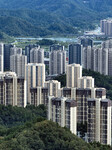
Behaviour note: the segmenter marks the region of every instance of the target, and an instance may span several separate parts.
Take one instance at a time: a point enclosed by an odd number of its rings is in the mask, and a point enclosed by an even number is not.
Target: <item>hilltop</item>
[[[104,145],[99,144],[101,143],[93,143],[89,144],[85,142],[81,139],[79,138],[75,135],[70,132],[70,130],[65,127],[64,128],[60,127],[57,123],[53,123],[52,121],[47,121],[47,111],[45,106],[44,105],[40,105],[37,107],[30,105],[25,108],[9,106],[0,105],[0,150],[51,150],[100,150],[109,150],[112,148],[111,147]]]
[[[21,127],[12,129],[8,131],[8,136],[7,134],[4,138],[3,136],[1,137],[0,146],[0,150],[41,150],[82,150],[110,150],[111,148],[110,146],[102,145],[99,143],[88,144],[81,139],[76,136],[70,132],[67,128],[63,128],[61,127],[57,124],[50,121],[44,120],[46,121],[39,121],[34,123],[29,123]]]

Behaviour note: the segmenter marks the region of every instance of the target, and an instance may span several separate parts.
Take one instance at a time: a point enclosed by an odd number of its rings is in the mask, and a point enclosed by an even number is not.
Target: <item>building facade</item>
[[[70,86],[71,88],[78,87],[78,79],[82,77],[82,66],[81,66],[78,64],[69,64],[71,65],[67,65],[66,81],[67,85],[65,85],[69,88]]]
[[[45,77],[45,65],[43,64],[34,63],[30,63],[26,65],[25,70],[25,78],[27,82],[27,99],[29,104],[31,104],[30,93],[30,89],[31,87],[36,88],[37,86],[44,87]]]
[[[33,45],[29,45],[25,47],[25,54],[27,57],[27,63],[30,63],[30,53],[31,49],[36,47],[40,48],[40,46],[36,44],[31,44]]]
[[[82,51],[82,56],[83,54],[82,59],[82,67],[87,69],[91,69],[92,67],[92,49],[89,45],[88,47],[84,47]]]
[[[82,54],[83,46],[80,44],[72,44],[70,45],[69,46],[69,64],[73,64],[74,63],[82,65]]]
[[[22,48],[19,48],[14,45],[14,46],[10,48],[10,56],[15,55],[19,55],[17,54],[22,55]]]
[[[87,126],[88,138],[88,142],[92,142],[96,141],[101,143],[102,144],[106,144],[111,145],[111,122],[112,106],[112,102],[110,100],[106,99],[88,99],[88,119],[87,123],[88,122]]]
[[[51,96],[50,98],[49,96],[48,103],[48,120],[52,120],[53,122],[57,122],[61,127],[65,127],[65,126],[70,129],[72,133],[76,134],[77,130],[77,116],[76,118],[77,110],[77,104],[75,100],[68,99],[63,97],[57,98]]]
[[[2,43],[0,43],[0,71],[3,72],[4,70],[4,44]]]
[[[64,46],[57,44],[52,45],[50,47],[50,51],[55,51],[59,50],[64,51]]]
[[[81,45],[83,45],[83,47],[89,47],[87,46],[93,47],[93,40],[89,38],[82,38],[81,41]]]
[[[3,73],[0,73],[0,104],[4,104],[5,106],[9,105],[21,107],[26,107],[26,80],[25,82],[24,78],[17,77],[15,73],[13,72],[7,72]]]
[[[105,19],[100,21],[101,32],[105,33],[105,36],[107,36],[111,37],[112,35],[112,19]]]
[[[30,63],[44,63],[44,49],[40,49],[39,47],[34,47],[36,48],[32,48],[30,51]]]
[[[18,77],[25,77],[25,66],[27,63],[27,56],[23,55],[18,55],[20,54],[16,55],[11,55],[10,58],[10,71],[11,71],[16,73]]]
[[[89,76],[84,76],[78,79],[78,88],[94,88],[94,78],[93,78]]]
[[[4,69],[5,71],[9,71],[10,69],[10,49],[14,46],[11,44],[4,44]]]
[[[90,98],[98,98],[105,99],[106,97],[106,89],[104,88],[62,88],[60,94],[61,97],[65,97],[69,99],[75,99],[77,102],[77,122],[79,123],[83,123],[84,125],[87,121],[87,100]]]
[[[49,55],[50,60],[49,61],[49,74],[52,75],[58,75],[62,74],[66,72],[66,51],[63,51],[60,50],[56,51],[51,51]]]
[[[35,88],[30,88],[30,93],[31,105],[37,106],[41,104],[47,105],[48,97],[49,95],[48,88],[37,87]]]
[[[56,80],[48,80],[50,81],[47,81],[44,83],[44,87],[48,88],[48,90],[49,96],[53,96],[58,97],[58,93],[61,87],[61,83]]]
[[[94,71],[98,72],[102,74],[112,76],[112,40],[110,40],[112,39],[108,40],[102,43],[101,48],[97,47],[87,47],[83,48],[83,54],[82,63],[82,67],[86,69],[90,69]]]

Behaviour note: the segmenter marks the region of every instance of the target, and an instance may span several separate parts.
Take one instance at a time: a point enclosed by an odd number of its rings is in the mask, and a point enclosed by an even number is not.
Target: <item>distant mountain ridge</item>
[[[70,1],[66,0],[19,0],[21,1],[17,0],[0,0],[0,8],[9,9],[26,9],[45,10],[54,12],[56,10],[61,8],[62,7],[67,7],[65,8],[70,7],[68,8],[72,7],[81,9],[82,7],[83,9],[86,8],[87,10],[87,7],[95,10],[101,10],[101,7],[105,9],[107,8],[107,6],[111,8],[112,6],[112,1],[110,0],[68,0]]]
[[[0,8],[11,9],[20,9],[24,8],[25,10],[25,8],[30,9],[38,9],[36,10],[41,9],[45,9],[49,10],[47,9],[51,10],[51,9],[48,8],[55,8],[56,9],[61,7],[62,6],[67,5],[65,6],[70,5],[74,5],[75,7],[79,7],[79,5],[83,5],[84,6],[82,2],[82,0],[68,0],[70,1],[66,0],[20,0],[22,1],[16,0],[10,0],[12,1],[8,0],[1,0],[0,3]],[[53,11],[53,9],[52,10]]]
[[[112,0],[82,0],[84,5],[89,8],[99,12],[100,11],[108,11],[112,9]]]
[[[112,2],[109,0],[20,0],[22,1],[16,0],[1,0],[0,3],[0,30],[5,33],[12,36],[38,36],[59,35],[74,35],[78,34],[78,31],[83,30],[91,29],[95,28],[95,24],[99,22],[100,19],[112,16],[111,9],[112,11]]]

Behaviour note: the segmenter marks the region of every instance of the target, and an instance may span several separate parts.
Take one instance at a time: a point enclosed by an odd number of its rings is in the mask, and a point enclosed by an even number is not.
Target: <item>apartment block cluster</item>
[[[77,44],[73,44],[69,45],[69,64],[75,63],[78,64],[82,65],[82,67],[86,69],[90,69],[94,71],[99,72],[102,74],[112,76],[112,39],[102,42],[102,44],[97,46],[95,46],[94,47],[93,42],[91,39],[85,38],[87,39],[83,39],[82,38],[81,43]]]
[[[20,107],[24,107],[28,104],[33,104],[37,106],[38,105],[45,102],[41,102],[42,101],[47,98],[43,98],[48,96],[48,88],[47,90],[48,85],[47,83],[45,84],[46,73],[45,66],[44,53],[44,49],[40,48],[40,46],[36,44],[33,45],[29,45],[25,47],[25,51],[22,50],[22,48],[19,48],[14,45],[10,44],[6,44],[0,43],[0,86],[1,90],[0,97],[0,104],[11,105],[15,106],[16,105]],[[66,72],[66,51],[65,51],[63,46],[57,45],[52,45],[50,48],[49,59],[50,57],[49,65],[49,69],[50,75],[53,75],[62,74]],[[39,104],[37,101],[34,101],[30,98],[34,96],[31,93],[35,91],[40,92],[40,96],[38,92],[37,100],[39,98],[41,99],[40,100]],[[44,97],[40,98],[42,96]],[[55,89],[54,92],[55,94]]]
[[[67,72],[66,87],[58,89],[58,97],[54,96],[49,96],[48,103],[48,119],[53,121],[59,123],[60,126],[64,127],[64,126],[68,127],[71,131],[72,133],[77,134],[78,132],[77,128],[77,124],[86,124],[87,122],[87,141],[90,142],[96,141],[101,143],[103,144],[107,144],[111,145],[111,132],[112,108],[112,104],[111,100],[107,99],[106,96],[106,89],[104,88],[95,88],[94,85],[94,80],[92,77],[88,77],[82,76],[82,67],[78,64],[72,64],[67,66]]]
[[[94,78],[87,76],[82,76],[82,48],[82,44],[71,44],[69,47],[69,64],[66,64],[66,52],[63,46],[58,45],[54,45],[50,47],[49,58],[49,75],[58,75],[66,73],[66,87],[61,88],[61,83],[56,80],[50,80],[46,81],[46,75],[44,57],[44,50],[37,45],[32,45],[26,46],[24,55],[22,49],[12,45],[0,44],[0,90],[0,104],[17,106],[20,107],[26,107],[27,104],[38,106],[38,105],[43,104],[47,106],[48,110],[48,119],[58,123],[59,125],[63,127],[65,126],[71,130],[71,132],[78,135],[77,124],[87,124],[87,142],[99,141],[103,144],[107,144],[111,145],[111,136],[112,104],[110,100],[106,98],[106,89],[102,88],[95,88],[94,83]],[[83,47],[87,48],[89,44],[93,49],[92,41],[87,39],[82,41]]]

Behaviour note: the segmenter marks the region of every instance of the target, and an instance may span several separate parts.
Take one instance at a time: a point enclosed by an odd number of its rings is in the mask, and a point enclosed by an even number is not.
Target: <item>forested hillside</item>
[[[53,35],[51,36],[58,35],[58,36],[65,35],[77,35],[80,33],[77,31],[81,31],[95,28],[96,23],[98,23],[101,18],[107,17],[107,14],[103,14],[103,16],[95,11],[92,10],[91,7],[87,7],[83,2],[82,0],[69,0],[71,1],[65,0],[20,0],[22,1],[16,0],[12,0],[10,3],[10,0],[1,0],[0,3],[0,30],[5,33],[12,36],[36,36],[34,37],[40,36],[44,36]]]
[[[39,105],[41,106],[36,107],[32,105],[30,106],[25,107],[27,108],[13,107],[9,105],[9,106],[0,105],[0,127],[4,127],[9,128],[17,126],[22,125],[27,122],[36,120],[36,119],[41,117],[42,119],[42,116],[45,120],[47,118],[47,114],[46,107],[43,105]]]
[[[0,120],[4,121],[0,123],[0,150],[80,150],[111,150],[111,146],[102,145],[99,143],[94,143],[88,144],[73,134],[66,128],[62,128],[57,124],[50,121],[45,120],[46,116],[46,108],[42,105],[37,107],[31,106],[26,107],[28,108],[21,108],[9,106],[5,107],[5,106],[0,105]],[[19,123],[17,126],[17,122]]]
[[[81,8],[85,9],[87,7],[91,9],[98,10],[103,10],[104,8],[104,12],[105,11],[107,7],[112,8],[112,1],[110,0],[68,0],[70,1],[66,0],[20,0],[22,1],[16,0],[0,0],[0,8],[11,9],[21,9],[25,8],[32,9],[38,9],[36,10],[40,9],[50,11],[56,11],[62,7],[63,7],[63,10],[65,6],[66,8],[68,7],[72,7],[70,8],[74,7],[76,9],[81,9]]]
[[[112,2],[109,0],[20,0],[22,1],[16,0],[5,0],[1,0],[0,3],[0,31],[12,36],[35,36],[33,37],[42,36],[66,36],[70,35],[75,36],[82,32],[86,30],[90,30],[95,28],[96,24],[98,24],[100,20],[108,17],[112,17]]]

